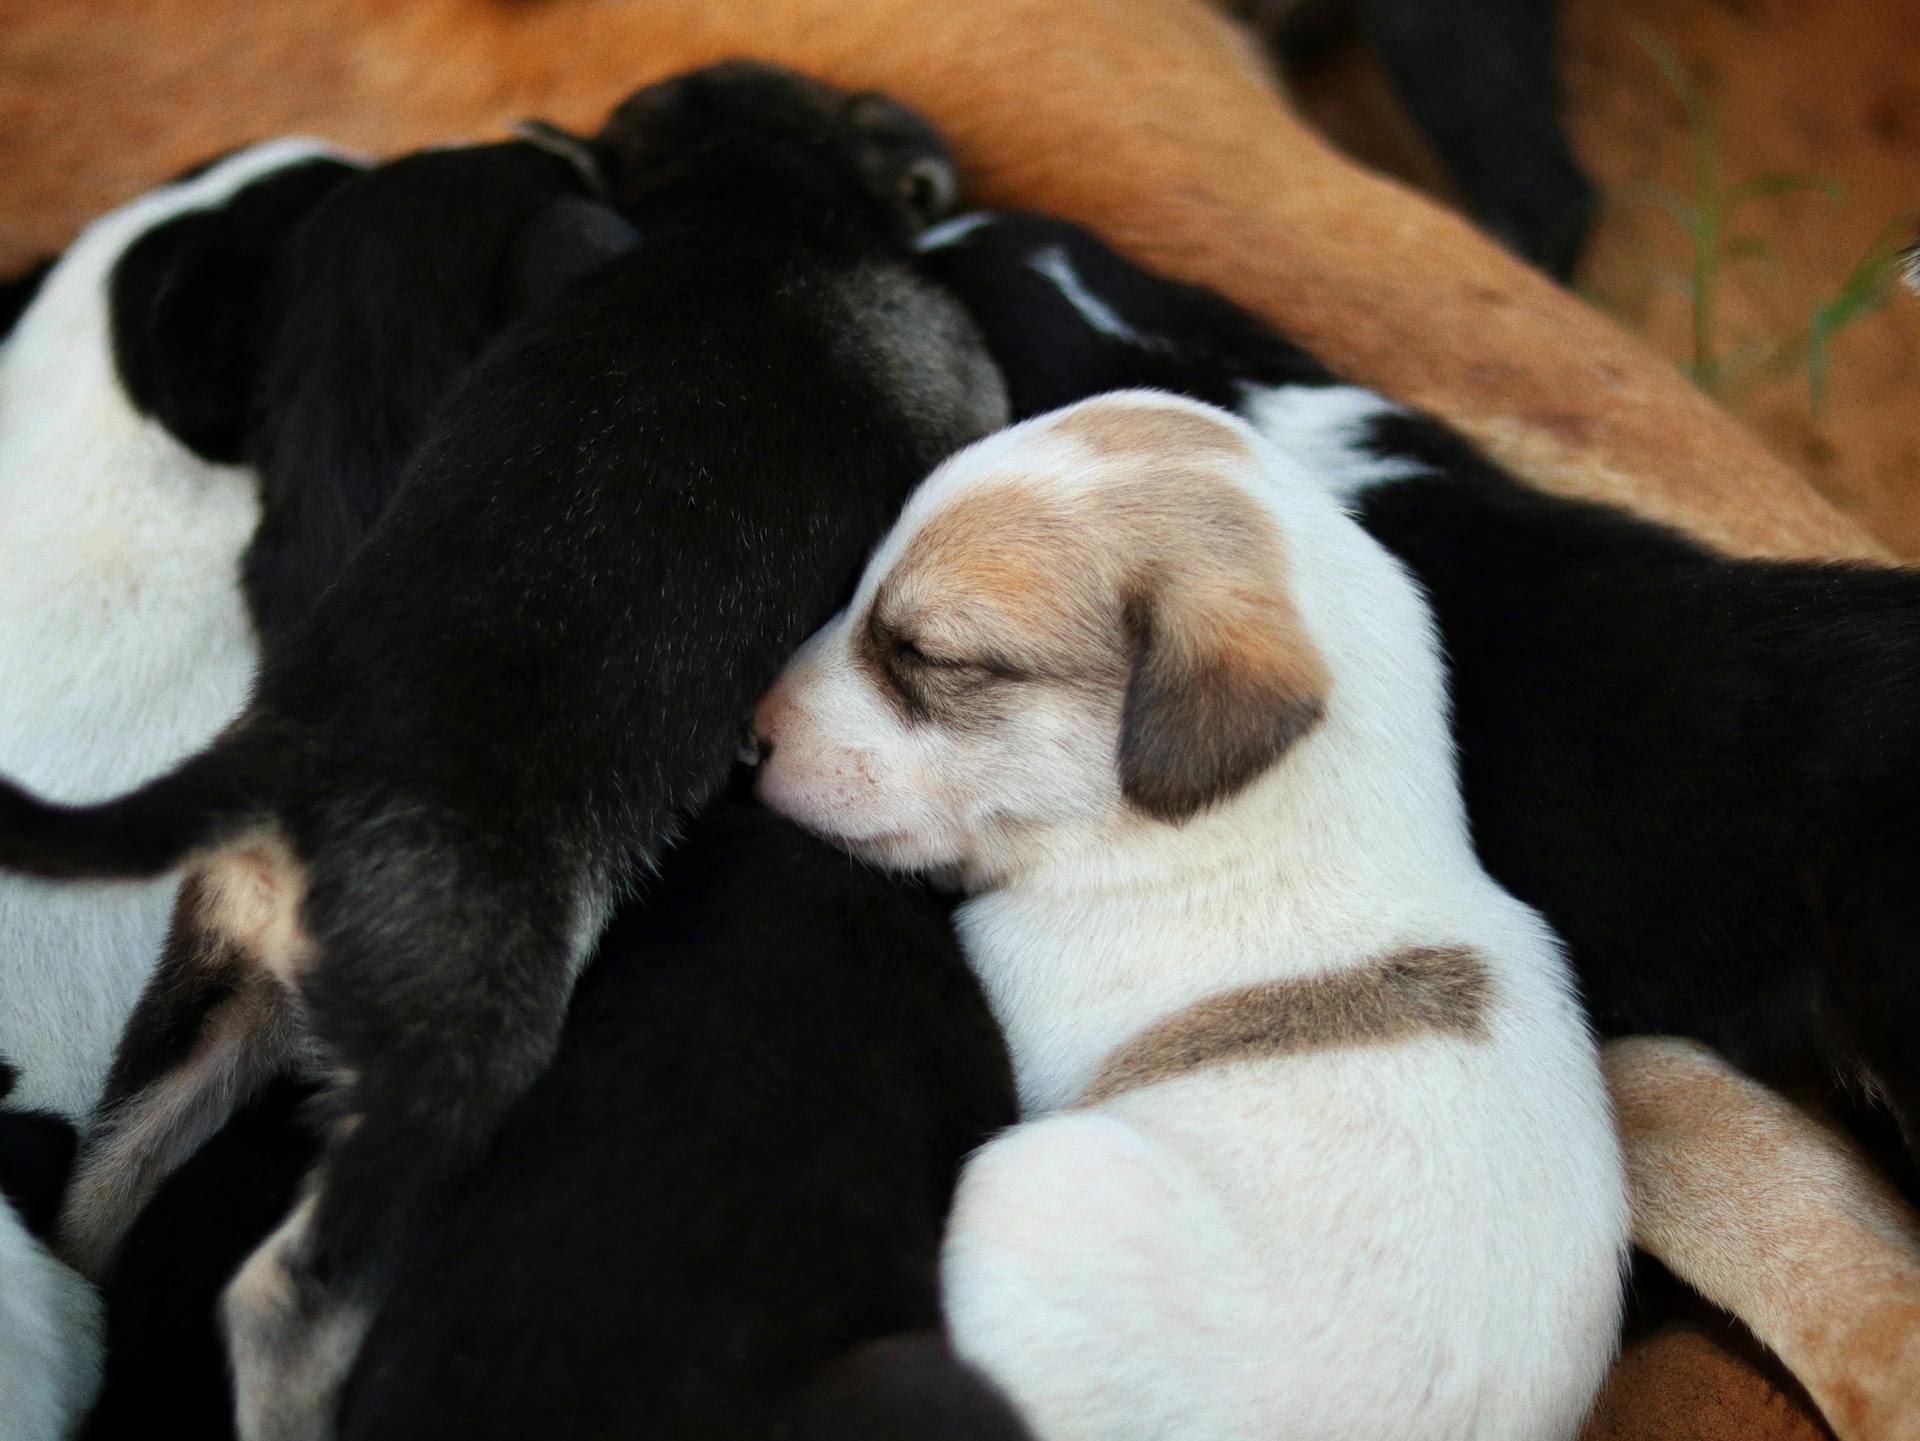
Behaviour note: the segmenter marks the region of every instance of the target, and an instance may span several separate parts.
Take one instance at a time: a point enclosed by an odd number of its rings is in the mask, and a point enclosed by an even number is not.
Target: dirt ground
[[[1802,191],[1757,198],[1739,209],[1729,234],[1758,238],[1768,254],[1734,261],[1720,270],[1717,333],[1721,354],[1790,348],[1872,245],[1890,231],[1920,238],[1920,5],[1913,0],[1569,0],[1562,36],[1568,111],[1575,147],[1603,195],[1602,217],[1576,283],[1582,294],[1683,366],[1692,358],[1691,245],[1651,191],[1692,195],[1697,134],[1647,47],[1662,47],[1681,63],[1717,120],[1722,186],[1778,171],[1821,177],[1839,192]],[[1825,400],[1815,414],[1804,364],[1775,377],[1746,372],[1714,392],[1776,452],[1904,555],[1920,558],[1920,298],[1898,290],[1882,308],[1842,329],[1833,342]],[[1399,110],[1365,47],[1349,43],[1294,77],[1296,93],[1308,115],[1351,153],[1444,198],[1451,192],[1442,167]]]

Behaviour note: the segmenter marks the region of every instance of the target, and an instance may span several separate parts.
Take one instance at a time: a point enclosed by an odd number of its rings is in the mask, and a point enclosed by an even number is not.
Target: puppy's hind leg
[[[534,918],[552,902],[502,886],[461,888],[465,904],[456,925],[361,898],[355,918],[411,915],[403,930],[327,937],[328,965],[300,978],[305,1016],[335,1073],[328,1102],[334,1116],[326,1151],[311,1175],[305,1200],[237,1273],[222,1302],[241,1441],[330,1441],[339,1423],[339,1396],[385,1292],[392,1259],[431,1218],[446,1189],[491,1141],[505,1112],[530,1086],[554,1053],[577,966],[598,934],[600,909],[590,926],[541,926]]]
[[[102,1102],[80,1148],[59,1223],[59,1252],[82,1274],[101,1280],[126,1232],[162,1181],[214,1133],[235,1109],[292,1062],[298,1052],[297,1030],[286,994],[207,917],[204,877],[195,876],[183,886],[166,947],[122,1038]]]

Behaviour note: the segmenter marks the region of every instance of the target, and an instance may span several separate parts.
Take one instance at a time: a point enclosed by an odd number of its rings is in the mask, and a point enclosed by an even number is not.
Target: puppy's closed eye
[[[902,636],[895,639],[893,653],[900,663],[915,667],[938,670],[988,672],[993,668],[984,661],[951,654],[929,652],[912,638]]]

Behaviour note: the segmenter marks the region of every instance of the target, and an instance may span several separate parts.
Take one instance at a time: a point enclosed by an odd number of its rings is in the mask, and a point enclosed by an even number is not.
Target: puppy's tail
[[[774,1441],[1033,1441],[1033,1435],[991,1379],[956,1355],[943,1334],[934,1330],[887,1337],[861,1346],[827,1368],[773,1429]]]
[[[229,736],[167,773],[121,797],[96,804],[69,805],[46,800],[0,777],[0,869],[48,879],[135,879],[157,876],[181,864],[191,852],[213,845],[273,810],[258,781],[266,773],[255,761],[255,747]]]

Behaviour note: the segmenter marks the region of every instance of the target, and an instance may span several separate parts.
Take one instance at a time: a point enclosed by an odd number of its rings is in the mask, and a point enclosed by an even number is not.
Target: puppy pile
[[[373,163],[303,139],[238,150],[104,218],[9,296],[0,382],[0,949],[0,1434],[22,1440],[174,1434],[276,1441],[364,1438],[1557,1438],[1578,1432],[1615,1348],[1629,1217],[1608,1102],[1559,926],[1599,1023],[1702,1035],[1763,1071],[1813,1056],[1852,1067],[1913,1119],[1893,982],[1776,934],[1751,1017],[1717,1005],[1728,956],[1687,939],[1729,924],[1657,874],[1732,813],[1695,754],[1728,716],[1664,693],[1652,719],[1595,701],[1534,724],[1539,691],[1668,683],[1677,665],[1726,706],[1766,707],[1791,615],[1859,687],[1908,589],[1886,578],[1814,572],[1829,629],[1782,587],[1623,518],[1532,497],[1439,427],[1347,386],[1219,299],[1137,272],[1078,230],[1029,216],[951,215],[959,185],[939,136],[897,103],[734,62],[641,89],[587,138],[529,124],[515,140]],[[1725,609],[1620,617],[1597,680],[1550,643],[1600,583],[1549,558],[1609,554],[1689,592],[1717,583],[1754,610],[1732,682],[1644,640],[1648,627],[1709,626]],[[1777,783],[1829,822],[1887,778],[1836,718],[1819,765]],[[1719,850],[1727,908],[1775,887],[1771,853]],[[1625,818],[1689,765],[1686,814]],[[1862,878],[1845,914],[1893,901]]]

